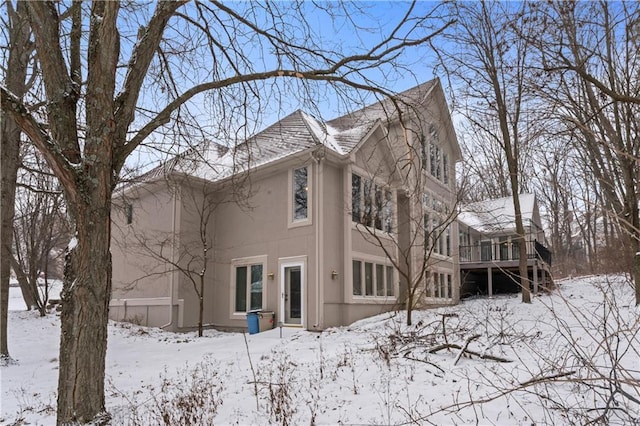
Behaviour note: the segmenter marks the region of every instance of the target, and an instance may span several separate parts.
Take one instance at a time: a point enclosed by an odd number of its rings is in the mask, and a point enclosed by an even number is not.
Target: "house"
[[[473,203],[463,206],[458,216],[459,228],[459,242],[462,295],[486,294],[491,295],[498,293],[520,291],[517,281],[513,277],[519,275],[519,255],[515,225],[515,215],[512,196]],[[548,250],[542,225],[538,204],[534,194],[520,194],[519,198],[524,227],[527,252],[527,266],[534,293],[538,291],[539,287],[552,285],[550,270],[552,259],[551,252]]]
[[[408,273],[415,269],[424,248],[412,235],[421,232],[413,218],[424,210],[423,199],[433,200],[434,211],[455,209],[455,166],[461,155],[440,82],[436,79],[347,115],[325,122],[298,110],[241,143],[205,143],[177,157],[146,174],[139,182],[120,189],[114,197],[112,236],[113,284],[109,317],[172,330],[189,329],[197,326],[202,302],[203,324],[223,329],[246,328],[246,312],[261,309],[275,312],[276,322],[312,330],[349,324],[356,320],[403,306]],[[431,262],[429,274],[438,285],[425,292],[424,302],[438,305],[458,302],[460,278],[457,251],[457,223],[448,224]]]

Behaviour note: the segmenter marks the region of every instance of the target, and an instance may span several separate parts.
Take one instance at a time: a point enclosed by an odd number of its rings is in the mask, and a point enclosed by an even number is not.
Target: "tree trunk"
[[[201,337],[203,336],[203,323],[204,301],[204,275],[200,275],[199,309],[199,313],[198,332],[198,336]]]
[[[0,215],[1,219],[0,230],[0,358],[9,358],[7,334],[8,306],[10,271],[10,260],[13,238],[13,222],[15,211],[15,196],[21,131],[11,116],[2,112],[2,118],[0,157],[1,180],[0,185]],[[29,51],[28,47],[30,32],[27,18],[25,1],[18,1],[14,13],[9,13],[10,17],[9,44],[10,48],[5,81],[6,87],[18,97],[22,97],[26,90],[25,84],[27,67],[29,59]],[[12,7],[10,1],[5,5],[8,10]]]
[[[76,240],[72,240],[66,259],[65,274],[62,295],[60,361],[58,393],[57,421],[59,425],[74,422],[84,423],[93,421],[99,424],[108,421],[109,417],[105,410],[104,386],[108,315],[111,287],[111,257],[109,249],[110,237],[110,211],[108,198],[103,198],[102,202],[95,206],[83,204],[76,214]]]
[[[41,312],[41,316],[44,316],[44,312],[40,309],[42,304],[40,303],[37,291],[37,281],[34,281],[28,277],[23,270],[20,264],[13,254],[14,253],[9,253],[9,261],[13,269],[20,287],[22,295],[28,310],[37,309]]]
[[[528,264],[527,244],[525,237],[524,227],[520,216],[519,220],[516,218],[516,230],[518,234],[519,265],[520,284],[522,289],[522,303],[531,303],[530,282],[528,275],[528,269],[527,262]]]

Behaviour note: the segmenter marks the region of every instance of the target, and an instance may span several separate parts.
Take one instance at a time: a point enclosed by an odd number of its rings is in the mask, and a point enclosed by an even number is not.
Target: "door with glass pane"
[[[282,264],[282,311],[285,324],[302,325],[303,303],[304,282],[303,271],[303,264],[298,263],[294,264]]]

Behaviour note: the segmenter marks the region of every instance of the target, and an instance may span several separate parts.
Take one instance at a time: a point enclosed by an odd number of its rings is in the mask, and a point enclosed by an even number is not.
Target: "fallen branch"
[[[513,361],[508,359],[488,354],[484,354],[479,352],[468,349],[468,346],[471,341],[475,340],[481,336],[479,335],[475,335],[466,339],[464,346],[461,346],[457,344],[450,343],[444,344],[440,344],[427,349],[427,353],[436,353],[442,350],[447,349],[453,349],[460,350],[453,365],[456,365],[462,355],[466,354],[477,357],[481,359],[485,359],[500,362],[508,363]]]
[[[436,364],[425,359],[422,359],[416,358],[410,355],[412,351],[406,351],[403,356],[407,359],[425,363],[434,367],[440,371],[440,372],[444,373],[444,370]]]
[[[461,357],[467,350],[467,348],[471,341],[478,339],[478,338],[482,336],[480,334],[476,334],[471,336],[466,339],[464,345],[459,351],[453,363],[454,367],[458,363]]]
[[[443,335],[444,336],[445,344],[446,344],[450,343],[448,341],[446,329],[446,318],[451,317],[458,317],[458,314],[454,313],[445,313],[441,315]]]

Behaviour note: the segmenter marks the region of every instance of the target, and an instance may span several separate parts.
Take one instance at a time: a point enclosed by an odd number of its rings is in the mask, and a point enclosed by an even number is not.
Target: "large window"
[[[448,208],[445,203],[437,198],[436,196],[425,193],[423,196],[423,207],[426,211],[423,216],[424,238],[424,243],[427,250],[432,249],[432,252],[439,255],[450,257],[452,252],[452,241],[451,218]]]
[[[428,296],[434,298],[442,298],[449,299],[453,298],[453,275],[449,273],[433,272],[428,283],[429,287],[427,293]]]
[[[392,193],[389,189],[377,184],[354,173],[351,180],[352,186],[352,221],[386,232],[392,232],[393,222],[393,210]]]
[[[394,274],[394,270],[392,266],[380,263],[372,262],[361,260],[353,260],[352,265],[352,269],[353,296],[381,297],[392,297],[395,295]]]
[[[440,168],[441,160],[441,154],[440,147],[436,143],[432,142],[430,146],[431,162],[430,161],[431,169],[431,175],[435,177],[439,180],[441,179],[441,166]]]
[[[234,284],[234,289],[233,293],[234,297],[234,312],[241,313],[264,308],[263,304],[264,298],[264,286],[263,263],[250,263],[246,264],[237,264],[233,266]]]
[[[423,135],[421,139],[422,168],[433,177],[446,185],[448,185],[452,176],[451,175],[451,167],[448,154],[445,147],[441,146],[438,133],[436,126],[432,124],[429,128],[429,140],[427,141]]]

